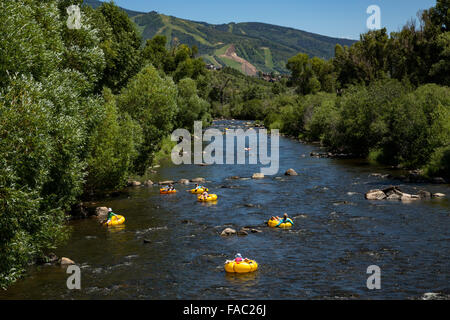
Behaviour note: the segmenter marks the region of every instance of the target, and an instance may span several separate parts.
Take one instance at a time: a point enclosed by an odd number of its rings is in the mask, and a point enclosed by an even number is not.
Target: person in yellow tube
[[[105,224],[108,224],[111,220],[113,216],[116,216],[117,218],[118,215],[114,213],[113,212],[111,208],[108,208],[108,212],[107,221],[106,220]]]
[[[209,195],[207,191],[204,191],[202,194],[202,195],[201,199],[204,200],[206,200],[208,196]]]
[[[283,218],[281,218],[277,216],[278,217],[273,217],[270,219],[275,220],[279,221],[279,223],[274,227],[277,227],[282,224],[284,223],[288,223],[288,222],[292,224],[293,225],[294,225],[293,221],[289,218],[287,213],[284,213]]]

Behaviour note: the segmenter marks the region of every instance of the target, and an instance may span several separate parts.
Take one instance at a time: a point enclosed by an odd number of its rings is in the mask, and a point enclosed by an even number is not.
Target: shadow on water
[[[174,195],[160,195],[158,186],[130,188],[126,195],[102,201],[97,205],[108,206],[126,217],[125,225],[113,228],[102,227],[93,219],[71,221],[73,232],[69,241],[54,252],[59,256],[70,257],[81,269],[81,290],[67,290],[67,269],[57,266],[32,266],[26,276],[0,295],[0,299],[322,299],[404,299],[420,297],[427,292],[448,292],[450,240],[449,222],[450,206],[448,198],[404,203],[397,201],[368,201],[363,198],[366,191],[388,185],[396,185],[408,192],[414,193],[421,189],[450,194],[449,185],[403,184],[397,180],[372,176],[374,172],[393,173],[386,168],[373,166],[362,160],[339,160],[310,158],[310,151],[320,151],[319,147],[300,143],[280,136],[280,168],[277,176],[256,180],[248,179],[262,167],[258,165],[215,165],[207,166],[187,165],[175,166],[169,161],[159,167],[152,181],[188,179],[204,177],[211,192],[219,195],[218,201],[213,203],[198,203],[196,196],[187,192],[193,185],[177,185],[178,193]],[[226,274],[223,268],[224,261],[233,257],[238,252],[259,262],[259,269],[256,273],[242,275]],[[285,212],[293,218],[295,225],[291,230],[271,229],[264,224],[271,215],[281,215]],[[366,288],[367,267],[376,264],[382,269],[382,290],[371,291]],[[250,227],[263,231],[245,236],[220,237],[220,232],[227,227],[237,228]],[[215,122],[219,129],[245,126],[243,121]],[[283,176],[288,168],[296,169],[298,176]],[[229,179],[235,175],[242,179]]]

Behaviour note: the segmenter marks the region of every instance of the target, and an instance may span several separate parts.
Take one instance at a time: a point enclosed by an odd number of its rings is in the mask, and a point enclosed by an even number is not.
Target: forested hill
[[[336,44],[351,46],[355,41],[352,40],[333,38],[285,27],[256,22],[242,23],[231,23],[219,25],[214,25],[203,22],[197,22],[157,13],[158,12],[141,13],[124,9],[137,26],[142,35],[144,40],[153,38],[157,34],[165,35],[169,45],[180,43],[186,44],[191,46],[196,45],[199,49],[199,53],[207,63],[232,67],[251,75],[256,70],[264,72],[274,72],[287,73],[286,64],[288,59],[300,52],[326,59],[333,57]],[[86,4],[96,7],[102,2],[94,0],[85,0]]]

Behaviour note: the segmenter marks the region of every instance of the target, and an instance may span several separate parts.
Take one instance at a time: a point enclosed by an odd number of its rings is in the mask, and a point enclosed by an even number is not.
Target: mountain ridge
[[[136,25],[144,40],[150,39],[159,34],[166,36],[168,47],[180,43],[191,46],[196,45],[199,50],[199,55],[208,63],[216,65],[229,66],[251,75],[255,74],[253,67],[262,72],[287,73],[286,64],[289,58],[301,52],[306,53],[310,56],[316,56],[327,60],[334,56],[334,49],[337,44],[350,46],[355,40],[335,38],[287,27],[259,22],[244,22],[238,23],[232,22],[224,24],[210,24],[206,22],[195,21],[162,14],[155,11],[151,11],[147,13],[130,10],[122,8]],[[97,0],[85,0],[84,3],[95,8],[103,3]],[[226,57],[225,52],[232,46],[234,47],[235,57]]]

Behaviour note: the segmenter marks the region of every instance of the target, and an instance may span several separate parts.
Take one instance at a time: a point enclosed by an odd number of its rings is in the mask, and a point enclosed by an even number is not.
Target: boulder
[[[381,200],[386,199],[387,196],[386,195],[382,190],[376,189],[375,190],[371,190],[365,194],[365,198],[368,200]]]
[[[221,236],[229,236],[234,235],[236,234],[236,230],[235,230],[231,228],[227,228],[225,229],[221,232]]]
[[[145,181],[144,185],[148,187],[153,185],[153,182],[150,180],[146,180],[148,181]]]
[[[425,191],[426,190],[421,190],[418,192],[418,196],[422,199],[430,199],[432,196],[431,192]]]
[[[108,208],[106,207],[97,207],[95,210],[95,214],[99,220],[105,220],[107,218],[108,214]]]
[[[159,184],[160,185],[167,185],[176,183],[172,180],[168,180],[164,181],[160,181]]]
[[[190,183],[191,182],[187,179],[181,179],[177,182],[180,184],[185,184],[186,185]]]
[[[238,176],[233,176],[229,179],[236,180],[240,179],[240,177]]]
[[[421,198],[417,195],[413,195],[405,193],[403,193],[401,199],[401,201],[412,201],[420,199]]]
[[[403,196],[403,192],[398,189],[397,187],[390,187],[383,190],[381,190],[385,193],[388,200],[401,200],[402,196]]]
[[[285,173],[285,175],[290,176],[296,176],[298,175],[296,171],[295,170],[291,168],[292,169],[287,170]]]
[[[191,182],[196,183],[202,183],[206,182],[205,178],[198,177],[200,178],[195,178],[190,180]]]
[[[264,174],[262,173],[255,173],[254,175],[253,173],[252,179],[264,179]]]
[[[262,231],[257,229],[251,229],[251,233],[262,233]]]
[[[445,197],[445,194],[441,193],[436,193],[432,194],[432,197],[435,198],[441,198]]]
[[[401,200],[402,197],[403,196],[396,193],[394,193],[390,194],[388,197],[387,195],[387,200]]]
[[[446,182],[444,178],[440,177],[436,177],[432,179],[432,183],[437,184],[446,184]]]
[[[128,184],[128,186],[133,187],[141,186],[142,183],[138,181],[136,181],[132,180],[134,181],[129,181]]]
[[[75,263],[74,261],[68,258],[64,257],[63,257],[59,260],[59,264],[62,265],[74,265]]]
[[[368,176],[372,177],[376,177],[385,179],[386,178],[391,178],[391,175],[389,174],[373,173]]]
[[[240,236],[247,236],[248,234],[248,232],[244,230],[241,230],[237,232],[237,235]]]

